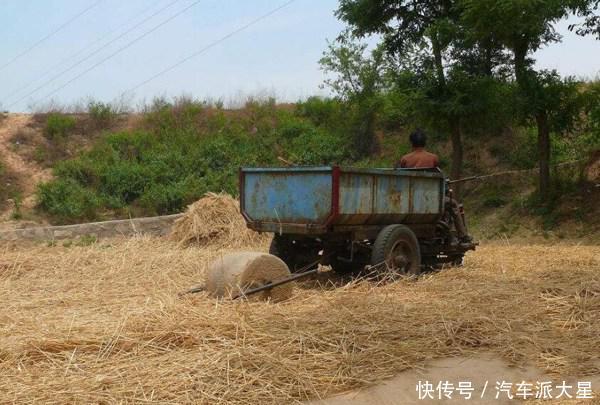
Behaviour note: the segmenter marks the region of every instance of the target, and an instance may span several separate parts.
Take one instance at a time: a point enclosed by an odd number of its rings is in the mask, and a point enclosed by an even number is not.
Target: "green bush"
[[[408,125],[407,118],[410,114],[409,105],[410,107],[410,102],[408,99],[411,95],[398,91],[393,91],[383,97],[380,118],[380,125],[384,128],[390,130],[397,130],[400,126]]]
[[[101,205],[101,201],[94,192],[83,187],[75,181],[71,179],[60,179],[60,178],[48,183],[42,184],[38,187],[37,196],[40,208],[51,216],[62,222],[72,222],[80,220],[94,220],[97,216],[97,210]]]
[[[318,97],[309,97],[305,102],[299,102],[296,106],[296,112],[298,116],[308,118],[314,125],[321,126],[334,127],[341,123],[343,116],[344,107],[340,101],[334,99]]]
[[[58,113],[51,113],[47,116],[44,132],[45,135],[48,139],[56,141],[59,140],[63,140],[75,126],[76,122],[75,118],[64,114]]]
[[[23,218],[22,207],[22,196],[21,192],[14,192],[12,197],[13,203],[13,211],[11,215],[11,219],[15,220],[19,220]]]
[[[334,164],[348,161],[350,154],[349,141],[344,134],[317,127],[309,120],[296,114],[293,110],[276,108],[273,101],[250,101],[244,111],[234,115],[221,110],[210,109],[203,103],[187,99],[178,99],[174,104],[158,100],[145,112],[145,130],[112,133],[98,139],[91,149],[75,158],[58,163],[54,169],[56,179],[39,188],[40,208],[58,221],[70,221],[99,215],[105,211],[111,216],[123,216],[129,211],[137,215],[160,215],[178,212],[208,191],[224,191],[236,195],[238,188],[238,171],[240,166],[266,166],[279,165],[277,156],[283,156],[299,164]]]
[[[37,145],[34,150],[33,154],[33,158],[36,162],[41,164],[47,162],[49,158],[49,153],[47,149],[44,145]]]
[[[377,149],[377,141],[375,134],[377,119],[382,106],[383,97],[366,97],[351,103],[333,99],[325,99],[317,97],[312,97],[297,105],[296,114],[301,117],[309,119],[312,124],[338,137],[347,140],[350,147],[349,151],[353,159],[364,159]]]
[[[139,200],[139,204],[147,214],[158,215],[162,215],[180,211],[193,202],[201,195],[208,191],[205,186],[199,179],[191,176],[179,182],[168,184],[154,184],[148,187]]]
[[[300,165],[312,165],[341,164],[350,160],[350,147],[345,140],[326,132],[315,130],[303,132],[303,133],[293,139],[290,143],[291,157],[293,162]]]
[[[97,101],[92,101],[88,103],[87,109],[89,116],[97,128],[107,127],[113,123],[116,119],[118,114],[114,107],[110,104]]]
[[[483,206],[487,208],[498,208],[503,206],[507,204],[507,200],[504,198],[500,196],[489,196],[483,200]]]
[[[103,194],[110,195],[124,204],[129,204],[133,202],[141,196],[145,190],[146,186],[150,185],[153,179],[149,171],[149,167],[144,165],[123,161],[119,162],[119,163],[100,168],[98,191]]]
[[[197,129],[202,113],[206,107],[206,103],[187,97],[179,97],[174,100],[174,102],[170,102],[164,98],[155,98],[150,106],[146,108],[145,117],[147,124],[160,134],[165,135],[174,130],[188,130]]]

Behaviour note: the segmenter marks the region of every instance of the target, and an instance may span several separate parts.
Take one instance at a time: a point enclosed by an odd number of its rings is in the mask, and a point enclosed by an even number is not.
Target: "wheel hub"
[[[407,272],[410,267],[410,257],[407,251],[410,251],[410,247],[405,245],[404,241],[397,241],[392,248],[389,255],[388,265],[389,269],[398,272],[403,273]]]
[[[403,254],[402,254],[394,257],[393,263],[395,268],[404,269],[409,263],[409,261],[407,257]]]

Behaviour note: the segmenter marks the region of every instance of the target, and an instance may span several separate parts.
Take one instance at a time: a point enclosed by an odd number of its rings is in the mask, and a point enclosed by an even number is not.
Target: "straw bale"
[[[290,276],[291,274],[287,266],[282,260],[275,256],[261,252],[234,252],[219,257],[208,267],[206,278],[206,290],[214,296],[220,298],[226,297],[230,298],[242,295],[245,290],[260,287],[274,281],[280,280]],[[293,284],[289,283],[250,296],[249,299],[270,300],[277,302],[290,298],[293,292]]]
[[[188,246],[193,244],[200,246],[240,247],[252,245],[269,238],[269,235],[257,233],[247,228],[245,221],[240,212],[239,202],[228,194],[224,193],[217,194],[208,192],[204,197],[189,206],[183,216],[174,222],[169,237],[181,246]]]

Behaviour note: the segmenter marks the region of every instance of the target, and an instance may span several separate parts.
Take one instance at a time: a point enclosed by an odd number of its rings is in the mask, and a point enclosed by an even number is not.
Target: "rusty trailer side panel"
[[[296,168],[273,169],[243,169],[241,173],[240,190],[242,212],[248,221],[255,223],[258,228],[279,229],[281,224],[304,227],[324,225],[332,215],[332,196],[333,184],[332,169],[328,167]],[[273,223],[278,226],[273,228]]]
[[[412,224],[434,224],[442,214],[444,193],[444,177],[440,171],[377,169],[326,167],[263,168],[241,168],[240,173],[240,194],[241,210],[250,228],[260,231],[305,234],[322,234],[343,228],[401,223]]]
[[[341,172],[340,183],[339,215],[334,222],[340,225],[349,225],[407,223],[434,223],[441,213],[440,201],[443,197],[444,190],[438,177],[418,177],[402,175],[401,171],[365,170],[347,169]]]

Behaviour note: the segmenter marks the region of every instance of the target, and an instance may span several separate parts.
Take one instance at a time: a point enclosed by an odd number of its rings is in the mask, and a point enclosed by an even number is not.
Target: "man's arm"
[[[406,162],[404,157],[403,156],[400,160],[395,163],[394,168],[395,169],[401,168],[405,168],[406,166]]]

